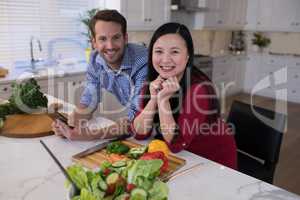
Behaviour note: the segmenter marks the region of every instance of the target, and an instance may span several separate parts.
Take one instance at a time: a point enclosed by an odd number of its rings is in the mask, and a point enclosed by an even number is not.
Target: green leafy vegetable
[[[121,141],[115,141],[117,142],[113,142],[107,145],[106,149],[108,153],[124,154],[128,152],[130,148],[126,145],[120,142]]]
[[[34,109],[38,109],[42,107],[46,108],[48,103],[48,100],[46,96],[40,91],[40,87],[35,79],[32,78],[22,84],[13,83],[12,86],[12,94],[9,99],[8,103],[2,104],[0,106],[0,122],[2,118],[2,122],[3,121],[7,115],[16,114],[31,113],[36,110]]]
[[[163,181],[156,180],[152,186],[152,187],[149,191],[150,200],[166,200],[168,199],[168,195],[169,191],[168,186],[167,187],[166,183],[162,182]]]
[[[158,176],[160,172],[160,169],[164,162],[158,158],[153,160],[130,160],[125,162],[125,166],[119,167],[121,166],[114,167],[110,162],[103,162],[99,171],[95,171],[85,170],[81,165],[74,165],[66,169],[72,179],[80,190],[80,193],[73,197],[72,200],[128,200],[126,199],[135,200],[166,200],[168,197],[168,188],[166,184],[158,180]]]

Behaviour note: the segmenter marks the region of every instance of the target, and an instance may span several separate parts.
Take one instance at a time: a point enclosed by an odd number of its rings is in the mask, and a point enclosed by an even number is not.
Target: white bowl
[[[73,186],[72,185],[68,188],[67,197],[66,199],[69,200],[71,200],[73,196],[74,198],[75,194],[75,190]]]

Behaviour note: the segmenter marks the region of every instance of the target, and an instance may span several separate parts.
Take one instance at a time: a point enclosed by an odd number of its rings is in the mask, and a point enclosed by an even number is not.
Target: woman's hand
[[[165,80],[160,76],[158,76],[155,80],[151,82],[149,87],[151,98],[152,100],[156,100],[157,98],[158,93],[162,88],[162,84]]]
[[[162,83],[162,89],[159,91],[158,96],[158,101],[168,101],[174,93],[178,91],[180,88],[180,86],[177,78],[175,77],[170,77]]]

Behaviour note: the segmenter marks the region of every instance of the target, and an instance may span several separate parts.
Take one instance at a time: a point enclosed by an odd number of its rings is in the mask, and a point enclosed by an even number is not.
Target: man
[[[127,133],[128,125],[133,118],[138,108],[138,97],[147,73],[147,49],[142,46],[128,43],[127,26],[126,19],[119,13],[115,10],[103,10],[97,12],[95,16],[91,19],[90,28],[92,39],[92,44],[95,50],[91,55],[86,78],[87,83],[79,104],[69,118],[69,124],[75,127],[70,128],[58,120],[53,124],[53,129],[57,135],[62,135],[70,139],[79,140],[88,140],[102,138],[108,138]],[[116,124],[103,129],[98,129],[91,131],[86,125],[86,121],[91,118],[92,114],[101,100],[101,87],[114,95],[122,105],[128,107],[128,116],[118,120]]]

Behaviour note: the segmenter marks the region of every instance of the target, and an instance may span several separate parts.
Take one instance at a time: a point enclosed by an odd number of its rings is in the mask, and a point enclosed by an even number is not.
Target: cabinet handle
[[[2,89],[4,90],[3,91],[5,92],[9,89],[6,87]]]
[[[300,66],[300,63],[296,63],[296,66]]]
[[[296,92],[296,90],[292,90],[292,93],[295,94]]]
[[[297,23],[293,22],[292,21],[291,26],[295,26],[296,24]]]
[[[73,82],[72,85],[75,86],[76,84],[76,82]]]
[[[217,22],[218,24],[222,24],[224,22],[222,20],[218,20]]]
[[[300,25],[300,23],[298,22],[294,24],[297,26]]]
[[[262,24],[260,23],[262,22],[257,22],[258,25]]]
[[[153,20],[150,18],[147,20],[150,22]]]
[[[297,79],[299,78],[299,75],[296,74],[295,76],[294,74],[294,78]]]

